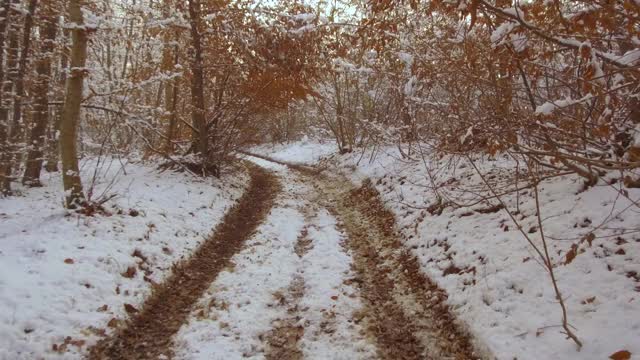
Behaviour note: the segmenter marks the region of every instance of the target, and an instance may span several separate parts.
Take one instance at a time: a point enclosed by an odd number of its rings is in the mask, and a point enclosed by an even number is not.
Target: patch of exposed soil
[[[225,216],[211,237],[198,248],[190,259],[174,266],[172,275],[163,283],[155,288],[138,313],[135,307],[128,312],[134,316],[112,336],[99,341],[89,352],[88,359],[167,359],[172,357],[172,337],[186,321],[193,306],[215,279],[220,271],[229,265],[230,258],[241,249],[245,241],[264,219],[273,204],[274,199],[280,188],[275,176],[263,169],[251,166],[251,181],[249,187],[236,205]]]
[[[299,312],[299,300],[304,294],[304,280],[300,275],[296,275],[287,290],[287,294],[276,294],[279,298],[279,306],[287,306],[287,317],[274,322],[274,328],[265,335],[265,358],[269,360],[299,360],[303,359],[303,354],[299,347],[299,342],[304,334],[304,327],[299,323],[301,318]]]

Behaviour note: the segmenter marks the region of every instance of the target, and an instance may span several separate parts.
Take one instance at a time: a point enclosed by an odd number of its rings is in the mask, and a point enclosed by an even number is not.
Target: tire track
[[[273,204],[276,195],[280,190],[280,186],[275,176],[266,170],[255,166],[250,166],[251,181],[249,187],[236,205],[226,215],[211,237],[198,248],[191,258],[175,266],[172,275],[162,284],[156,287],[144,304],[141,311],[133,316],[128,322],[113,335],[98,342],[89,352],[88,359],[168,359],[173,356],[172,337],[186,321],[193,306],[219,274],[229,263],[230,258],[241,249],[245,241],[263,220]]]
[[[280,306],[286,307],[287,316],[283,319],[278,320],[273,329],[265,335],[265,358],[268,360],[299,360],[303,359],[303,353],[299,347],[299,343],[304,333],[304,328],[300,323],[301,318],[300,314],[299,303],[305,292],[305,280],[298,272],[294,276],[289,286],[284,294],[278,294]],[[308,250],[310,245],[310,241],[307,236],[308,232],[307,228],[305,227],[298,238],[295,247],[295,252],[298,258],[302,258]]]
[[[422,273],[416,258],[403,247],[394,231],[394,219],[392,214],[385,209],[373,187],[366,184],[361,189],[354,189],[348,180],[316,176],[313,180],[323,194],[318,200],[341,220],[344,231],[348,234],[348,245],[352,251],[356,276],[354,280],[359,286],[365,307],[361,315],[365,327],[375,339],[379,357],[383,359],[427,359],[442,360],[446,359],[465,360],[481,358],[475,353],[468,336],[458,328],[445,302],[447,295]]]

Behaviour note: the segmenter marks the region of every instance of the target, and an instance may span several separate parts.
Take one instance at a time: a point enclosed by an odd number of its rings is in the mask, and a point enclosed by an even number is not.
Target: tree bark
[[[167,127],[166,133],[165,152],[171,154],[174,150],[173,141],[177,125],[176,109],[177,97],[177,79],[174,78],[166,82],[164,90],[164,106],[166,115]],[[173,34],[169,29],[164,31],[163,38],[164,43],[163,48],[162,71],[166,73],[174,71],[178,61],[178,50],[177,45],[172,44]],[[165,0],[164,17],[170,17],[170,2]]]
[[[2,0],[0,11],[0,154],[3,154],[8,151],[7,147],[8,125],[6,114],[4,111],[5,105],[5,95],[4,97],[5,89],[5,72],[4,63],[5,47],[7,26],[10,20],[10,7],[11,3],[10,0]],[[0,171],[0,181],[4,181],[4,173]],[[0,163],[0,168],[2,167],[2,163]]]
[[[72,43],[69,74],[66,86],[66,91],[61,120],[60,135],[59,139],[62,164],[62,172],[64,189],[66,194],[66,206],[73,209],[82,204],[85,200],[84,194],[79,171],[77,151],[77,130],[80,114],[87,53],[87,31],[84,25],[81,7],[84,0],[69,0],[68,11],[70,22],[73,26],[72,31]]]
[[[191,38],[194,55],[191,68],[192,76],[191,86],[192,104],[192,120],[194,128],[198,131],[198,134],[193,134],[193,138],[195,145],[195,149],[201,153],[203,172],[206,172],[206,165],[208,157],[208,131],[205,118],[204,80],[202,56],[202,52],[200,22],[200,4],[199,0],[189,0],[189,11],[191,30]]]
[[[53,172],[58,171],[59,149],[59,133],[65,94],[66,80],[67,78],[66,73],[68,66],[68,53],[67,40],[69,37],[69,31],[65,29],[66,30],[61,31],[61,43],[63,44],[60,57],[59,78],[55,81],[59,84],[57,88],[62,90],[56,90],[56,97],[61,105],[56,107],[54,113],[54,121],[50,125],[48,133],[47,160],[45,168],[48,172]]]
[[[9,116],[10,100],[8,94],[11,94],[14,88],[19,71],[18,53],[20,26],[18,19],[19,14],[15,14],[10,8],[7,17],[10,25],[8,31],[9,40],[6,64],[8,73],[2,88],[2,92],[6,95],[2,98],[4,100],[0,109],[0,124],[3,124],[6,130],[4,137],[2,153],[0,155],[0,192],[5,195],[11,194],[11,164],[14,150],[11,142],[15,138],[16,124],[9,122]],[[10,4],[16,4],[17,0],[10,0]]]
[[[48,94],[51,75],[51,63],[50,58],[53,52],[57,31],[57,12],[54,4],[48,2],[42,7],[43,13],[42,20],[43,24],[41,49],[36,66],[37,78],[34,85],[34,111],[33,124],[30,135],[29,151],[27,157],[25,170],[22,183],[31,186],[41,186],[40,181],[40,176],[43,160],[43,148],[45,137],[45,132],[49,122],[49,114],[48,105],[49,99]]]

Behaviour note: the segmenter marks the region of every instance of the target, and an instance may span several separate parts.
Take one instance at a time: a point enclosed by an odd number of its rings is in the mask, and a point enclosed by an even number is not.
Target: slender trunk
[[[165,101],[171,101],[170,105],[166,105],[168,106],[170,115],[168,129],[167,128],[166,152],[169,153],[173,152],[174,148],[173,142],[177,128],[177,115],[176,111],[178,94],[177,87],[177,79],[173,79],[170,86],[168,86]],[[177,60],[177,53],[176,58]]]
[[[176,129],[177,119],[175,115],[177,96],[177,79],[172,79],[167,81],[164,90],[164,106],[166,117],[167,125],[165,149],[166,154],[174,151],[173,141]],[[171,44],[173,36],[171,31],[165,30],[163,37],[164,45],[163,50],[162,71],[167,73],[175,70],[175,67],[178,61],[178,52],[177,45]],[[165,9],[164,16],[169,17],[169,3],[165,2]]]
[[[72,44],[70,60],[70,69],[66,87],[66,91],[60,127],[60,150],[62,162],[62,172],[64,189],[66,194],[66,207],[75,208],[85,201],[79,170],[76,145],[77,137],[77,130],[80,114],[87,53],[87,33],[83,23],[83,16],[81,8],[83,0],[70,0],[68,12],[70,23],[74,25],[72,29]]]
[[[31,186],[40,186],[40,176],[43,160],[43,148],[45,137],[45,132],[48,125],[49,119],[48,103],[49,99],[48,95],[51,72],[51,64],[50,57],[53,53],[57,30],[57,16],[55,7],[50,2],[47,7],[43,7],[43,16],[42,20],[44,24],[42,32],[42,43],[40,57],[37,62],[36,67],[37,78],[34,85],[34,112],[33,125],[30,136],[30,148],[27,157],[25,170],[22,183]]]
[[[50,124],[48,133],[47,162],[44,168],[49,172],[54,172],[58,171],[59,149],[59,135],[63,105],[55,107],[54,114],[54,119],[53,124]],[[64,90],[66,86],[66,73],[68,65],[68,49],[66,45],[66,42],[68,38],[68,30],[64,30],[61,32],[63,47],[61,53],[59,72],[59,77],[57,80],[59,90],[56,93],[56,97],[61,104],[64,104]]]
[[[4,62],[5,46],[7,25],[10,19],[10,7],[11,3],[10,0],[3,0],[1,4],[0,13],[0,115],[4,114],[5,96],[4,97],[5,87],[1,84],[5,84],[5,73]],[[6,144],[8,132],[8,123],[6,117],[0,119],[0,154],[3,154],[8,151]],[[4,177],[4,173],[0,171],[0,182]],[[0,168],[2,165],[0,162]]]
[[[194,136],[195,147],[200,153],[202,158],[203,172],[207,172],[205,170],[208,157],[208,132],[205,117],[204,82],[200,25],[200,4],[199,0],[189,0],[189,10],[191,30],[191,39],[194,52],[194,58],[192,64],[192,80],[191,84],[192,106],[192,119],[193,125],[198,132],[197,137]]]
[[[38,2],[38,0],[29,0],[27,12],[25,15],[22,37],[22,43],[20,56],[15,83],[15,96],[13,110],[13,128],[10,132],[10,141],[17,146],[24,134],[23,104],[25,95],[25,83],[24,79],[29,63],[31,52],[31,31],[33,27],[33,20]],[[16,151],[16,156],[23,151]]]

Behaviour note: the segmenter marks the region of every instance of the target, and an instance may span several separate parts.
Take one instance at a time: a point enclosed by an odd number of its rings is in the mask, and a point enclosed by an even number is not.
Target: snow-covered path
[[[288,359],[366,359],[375,357],[376,350],[365,331],[358,323],[362,306],[357,290],[353,285],[352,259],[344,245],[344,234],[338,227],[338,221],[329,211],[316,203],[317,191],[298,175],[282,166],[255,159],[258,163],[275,171],[281,179],[283,190],[267,218],[241,252],[232,258],[233,267],[221,273],[193,311],[189,323],[182,328],[175,338],[177,359],[222,359],[247,358]]]

